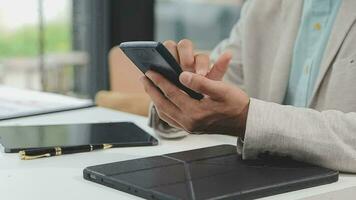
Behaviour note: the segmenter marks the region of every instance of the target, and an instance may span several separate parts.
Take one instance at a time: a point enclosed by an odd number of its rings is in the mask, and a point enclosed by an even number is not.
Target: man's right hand
[[[228,52],[223,53],[216,62],[211,66],[210,60],[210,56],[208,54],[195,52],[193,43],[190,40],[184,39],[177,43],[173,41],[169,40],[164,42],[164,45],[175,58],[181,67],[183,71],[187,71],[195,73],[213,80],[221,81],[223,77],[227,70],[229,64],[232,58],[232,53]]]
[[[184,72],[180,75],[179,79],[183,85],[204,95],[204,99],[196,100],[190,97],[158,73],[149,70],[141,79],[146,91],[150,96],[155,106],[158,116],[164,121],[174,127],[179,128],[191,133],[223,134],[241,137],[243,138],[244,136],[249,105],[249,98],[247,94],[237,87],[222,82],[223,77],[228,68],[229,63],[232,57],[231,53],[223,53],[210,69],[210,57],[206,54],[195,53],[192,42],[188,40],[182,40],[177,44],[172,41],[163,42],[165,46],[176,59],[182,68]]]
[[[192,72],[200,75],[212,80],[217,81],[221,81],[228,68],[230,62],[232,58],[232,53],[228,52],[223,53],[216,62],[212,65],[210,60],[210,56],[208,54],[195,52],[193,43],[190,40],[184,39],[177,43],[171,40],[165,41],[163,44],[174,57],[184,72],[185,71]],[[167,119],[163,121],[165,121],[171,125],[177,128],[181,128],[180,124],[174,123],[173,124],[174,120],[159,110],[157,110],[161,119]]]

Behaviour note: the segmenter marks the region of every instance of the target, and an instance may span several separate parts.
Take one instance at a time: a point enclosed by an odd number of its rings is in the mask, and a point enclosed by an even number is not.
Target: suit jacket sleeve
[[[262,101],[255,99],[251,99],[248,117],[244,143],[242,151],[244,159],[252,159],[256,158],[261,154],[273,154],[281,156],[290,156],[295,159],[323,166],[329,168],[346,172],[356,172],[356,113],[344,113],[334,110],[329,110],[320,112],[312,109],[300,108]]]

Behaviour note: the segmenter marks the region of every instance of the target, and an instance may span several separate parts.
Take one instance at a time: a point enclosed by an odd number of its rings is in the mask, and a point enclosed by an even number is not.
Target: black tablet
[[[165,47],[162,43],[158,42],[148,41],[136,41],[134,42],[125,42],[120,44],[120,48],[133,63],[137,66],[139,70],[145,73],[149,70],[155,71],[161,74],[179,88],[184,91],[193,98],[199,100],[203,98],[203,95],[196,92],[188,88],[181,84],[179,80],[179,75],[183,72],[180,66],[175,59]]]
[[[120,122],[116,123],[107,123],[85,124],[54,125],[38,126],[18,126],[0,127],[0,143],[4,152],[11,153],[19,152],[20,150],[41,148],[46,147],[54,147],[59,146],[63,147],[70,146],[74,146],[92,144],[111,144],[115,147],[147,146],[158,145],[158,140],[134,124],[129,122]]]
[[[266,158],[259,160],[244,161],[236,152],[236,147],[229,145],[221,145],[212,147],[146,158],[113,163],[89,167],[84,170],[84,178],[90,181],[103,185],[147,199],[158,200],[170,200],[185,199],[189,200],[216,199],[253,199],[302,189],[335,182],[338,180],[338,172],[308,164],[291,160],[287,158]]]

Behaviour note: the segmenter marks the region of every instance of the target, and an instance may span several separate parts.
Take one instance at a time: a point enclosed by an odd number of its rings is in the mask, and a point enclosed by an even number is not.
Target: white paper
[[[94,103],[90,100],[84,99],[80,99],[57,94],[34,91],[19,89],[11,87],[4,86],[0,86],[0,119],[17,116],[24,115],[29,115],[37,113],[44,113],[48,112],[61,110],[88,106]]]

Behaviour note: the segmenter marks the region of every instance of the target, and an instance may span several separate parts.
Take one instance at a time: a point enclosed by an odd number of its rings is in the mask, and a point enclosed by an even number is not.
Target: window
[[[124,41],[131,40],[153,40],[153,0],[61,0],[57,1],[49,0],[7,0],[0,2],[0,85],[7,85],[20,88],[37,90],[81,97],[94,97],[98,90],[109,89],[108,62],[108,53],[111,48]]]
[[[217,44],[228,36],[231,29],[238,19],[242,0],[155,0],[154,14],[155,18],[153,23],[152,18],[153,0],[61,0],[57,1],[49,0],[7,0],[0,2],[0,84],[8,85],[20,88],[31,89],[81,97],[94,97],[97,91],[103,89],[109,89],[107,56],[110,48],[117,45],[121,42],[129,40],[153,40],[163,41],[169,39],[177,41],[184,38],[192,39],[199,50],[210,50]],[[155,37],[151,36],[154,31]]]
[[[0,50],[1,84],[22,88],[47,91],[65,94],[71,93],[74,87],[73,78],[73,71],[75,67],[85,67],[88,62],[87,55],[83,52],[77,52],[72,50],[72,8],[71,0],[52,1],[50,0],[13,0],[9,1],[0,1]]]
[[[242,0],[156,0],[156,7],[155,18],[156,22],[156,40],[162,41],[170,39],[178,41],[184,38],[187,38],[192,40],[197,48],[203,50],[211,50],[222,40],[228,37],[232,27],[237,21],[239,17]]]

